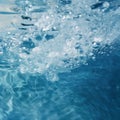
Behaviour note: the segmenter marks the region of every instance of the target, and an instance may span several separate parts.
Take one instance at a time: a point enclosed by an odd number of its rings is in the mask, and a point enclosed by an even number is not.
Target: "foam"
[[[34,12],[37,6],[33,4],[29,1],[25,2],[26,4],[23,9],[23,11],[20,7],[21,15],[25,14],[31,17],[33,21],[21,20],[27,26],[28,22],[32,22],[33,26],[29,26],[24,28],[27,31],[21,31],[17,29],[9,34],[7,34],[7,38],[4,38],[4,42],[7,42],[7,50],[9,53],[9,58],[10,56],[9,63],[11,59],[13,65],[16,61],[18,64],[17,70],[22,73],[30,73],[34,74],[38,73],[40,74],[44,74],[48,80],[55,81],[59,79],[57,75],[58,73],[71,71],[73,69],[80,66],[82,64],[86,64],[88,59],[92,57],[95,58],[93,51],[99,46],[105,46],[105,44],[110,45],[119,34],[118,29],[120,29],[119,21],[115,20],[120,17],[117,11],[113,11],[105,12],[110,6],[108,2],[104,3],[102,8],[98,8],[93,10],[91,9],[91,5],[96,3],[98,0],[92,0],[88,2],[87,0],[83,1],[75,0],[68,4],[61,6],[57,0],[52,2],[50,1],[42,1],[40,6],[46,9],[41,12]],[[14,60],[15,55],[18,60]],[[22,27],[21,26],[20,26],[15,23],[18,27]],[[24,3],[20,2],[21,6]],[[35,37],[38,36],[38,39]],[[8,41],[9,38],[9,43]]]

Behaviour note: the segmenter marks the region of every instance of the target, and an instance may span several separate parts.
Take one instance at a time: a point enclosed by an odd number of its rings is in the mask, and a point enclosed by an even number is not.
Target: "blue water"
[[[0,0],[0,120],[119,120],[120,118],[120,44],[120,0],[107,0],[54,0],[17,0],[9,1]]]

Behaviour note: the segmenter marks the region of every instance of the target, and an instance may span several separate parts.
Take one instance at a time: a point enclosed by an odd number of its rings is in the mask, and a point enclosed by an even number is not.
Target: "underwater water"
[[[0,120],[120,120],[120,47],[120,0],[5,0],[0,0]]]

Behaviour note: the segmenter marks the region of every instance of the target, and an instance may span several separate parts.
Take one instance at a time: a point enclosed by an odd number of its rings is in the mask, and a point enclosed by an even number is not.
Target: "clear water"
[[[119,120],[120,118],[120,42],[120,0],[106,0],[54,0],[0,0],[0,120]]]

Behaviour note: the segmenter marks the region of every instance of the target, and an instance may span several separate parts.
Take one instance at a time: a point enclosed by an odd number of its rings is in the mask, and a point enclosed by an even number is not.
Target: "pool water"
[[[0,0],[0,120],[119,120],[120,118],[120,42],[120,0],[83,0],[27,0]]]

